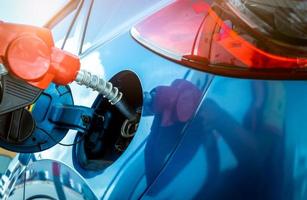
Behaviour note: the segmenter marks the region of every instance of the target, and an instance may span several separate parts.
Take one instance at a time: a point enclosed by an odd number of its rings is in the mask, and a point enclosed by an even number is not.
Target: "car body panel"
[[[268,199],[306,199],[307,189],[303,186],[306,182],[306,138],[305,131],[306,127],[304,121],[307,111],[304,107],[306,100],[306,83],[302,81],[274,81],[248,80],[220,77],[215,77],[206,94],[198,113],[173,156],[155,182],[144,195],[144,199]],[[181,192],[174,193],[175,188]]]

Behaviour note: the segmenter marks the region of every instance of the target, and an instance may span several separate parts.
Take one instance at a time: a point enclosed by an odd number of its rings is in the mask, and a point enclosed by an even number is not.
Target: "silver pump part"
[[[83,85],[93,90],[98,92],[108,99],[111,104],[114,105],[118,103],[122,98],[123,95],[122,92],[120,92],[118,88],[114,86],[113,85],[112,83],[104,80],[95,75],[91,74],[91,73],[84,70],[80,70],[78,73],[75,81],[80,85]]]

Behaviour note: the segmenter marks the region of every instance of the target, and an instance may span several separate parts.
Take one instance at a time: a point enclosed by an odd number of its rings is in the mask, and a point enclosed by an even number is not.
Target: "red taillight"
[[[275,53],[268,41],[262,41],[249,31],[245,24],[232,14],[230,16],[231,10],[226,10],[227,6],[220,3],[208,3],[202,0],[178,0],[136,25],[131,31],[134,38],[144,45],[162,55],[184,64],[201,70],[224,75],[246,77],[278,79],[303,79],[307,78],[307,55],[301,53],[296,57],[288,57],[284,55]]]

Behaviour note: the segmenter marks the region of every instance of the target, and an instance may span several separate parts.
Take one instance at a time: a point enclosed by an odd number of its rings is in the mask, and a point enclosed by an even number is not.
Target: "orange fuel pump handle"
[[[10,74],[29,83],[29,84],[42,89],[46,89],[51,82],[61,85],[65,85],[75,80],[80,67],[80,61],[78,57],[55,47],[54,46],[52,35],[49,29],[36,27],[32,26],[13,24],[0,22],[0,62],[3,63]]]
[[[105,96],[111,104],[116,106],[121,113],[132,123],[137,122],[137,113],[124,101],[122,92],[121,92],[109,82],[107,82],[100,78],[85,71],[80,71],[80,62],[79,58],[67,52],[55,47],[51,33],[49,29],[30,26],[6,23],[0,22],[0,62],[4,65],[10,76],[4,76],[7,78],[20,79],[29,84],[35,87],[35,89],[46,89],[52,82],[58,85],[66,85],[74,81],[82,85],[84,85],[97,91]],[[21,108],[34,102],[36,100],[32,98],[23,103],[19,103],[4,105],[2,109],[0,103],[0,115],[16,109]],[[13,98],[18,98],[16,94]]]

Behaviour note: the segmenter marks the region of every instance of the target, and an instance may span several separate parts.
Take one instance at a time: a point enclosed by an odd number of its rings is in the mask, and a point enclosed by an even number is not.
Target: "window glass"
[[[116,1],[100,0],[94,0],[94,2],[91,13],[86,34],[85,41],[82,48],[83,52],[97,42],[101,42],[109,39],[121,32],[125,28],[130,28],[136,21],[145,16],[151,13],[155,10],[169,3],[172,0],[120,0]]]
[[[70,32],[65,42],[64,49],[65,50],[77,55],[78,54],[80,53],[81,43],[84,31],[85,23],[86,25],[86,20],[88,17],[89,12],[91,3],[92,1],[91,0],[87,1],[83,1],[82,5],[79,10],[75,12],[78,12],[78,16],[77,16]]]
[[[74,17],[76,13],[76,10],[75,10],[72,12],[55,26],[55,27],[52,28],[52,33],[54,38],[55,44],[58,48],[62,48],[63,43],[66,35]]]
[[[70,1],[68,0],[13,0],[1,0],[0,16],[0,20],[15,23],[19,23],[30,24],[40,26],[42,26],[58,12],[62,8]]]

